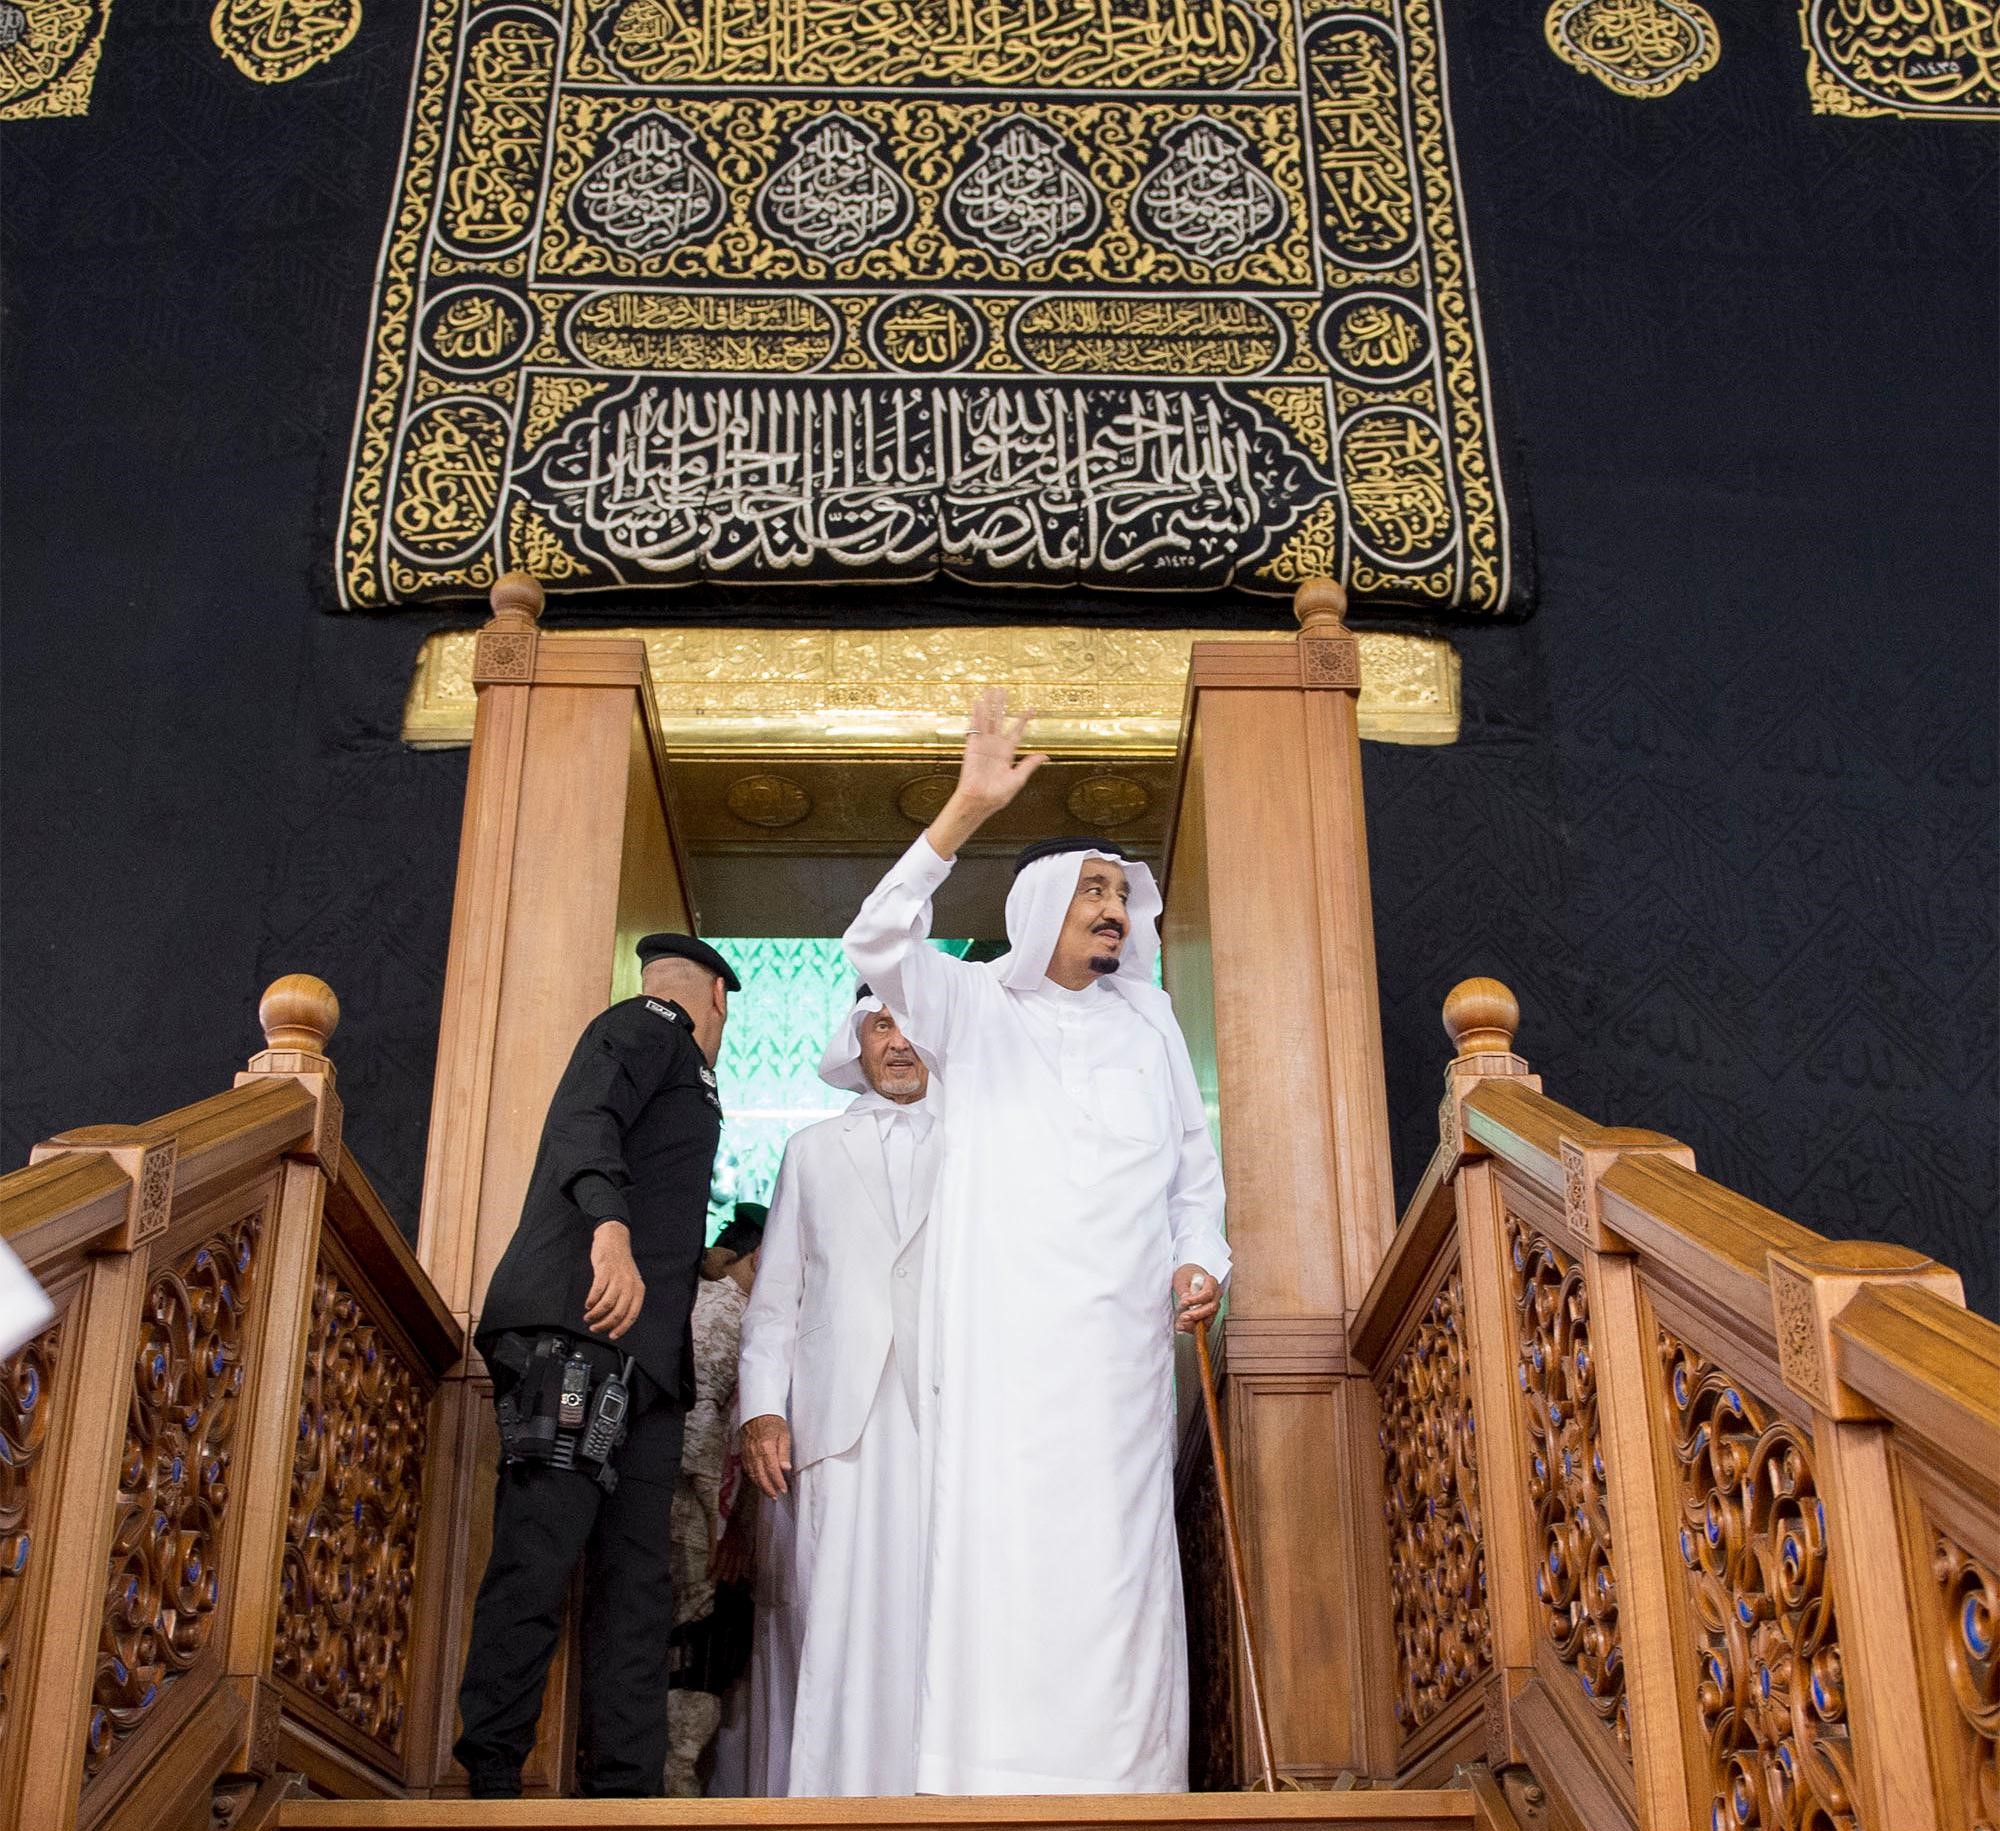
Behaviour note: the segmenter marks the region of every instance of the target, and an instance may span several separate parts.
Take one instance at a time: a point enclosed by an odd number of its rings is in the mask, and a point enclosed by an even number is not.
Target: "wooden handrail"
[[[1809,1249],[1823,1237],[1685,1167],[1658,1158],[1620,1161],[1607,1172],[1599,1185],[1606,1225],[1655,1266],[1709,1289],[1716,1302],[1754,1319],[1768,1302],[1768,1259],[1771,1252]]]
[[[1442,1148],[1434,1153],[1404,1212],[1403,1219],[1349,1331],[1349,1350],[1362,1362],[1373,1367],[1383,1358],[1393,1333],[1403,1321],[1439,1253],[1457,1226],[1452,1175],[1457,1162],[1453,1153]]]
[[[0,1235],[31,1270],[67,1254],[88,1250],[115,1235],[126,1224],[132,1189],[132,1177],[114,1158],[103,1152],[77,1152],[35,1163],[0,1180]]]
[[[1864,1287],[1833,1321],[1839,1379],[1932,1453],[1951,1460],[1962,1473],[1991,1481],[1996,1475],[1995,1455],[2000,1446],[2000,1330],[1937,1293],[1919,1286]]]
[[[80,1127],[37,1146],[29,1166],[0,1179],[0,1231],[51,1293],[57,1320],[0,1368],[14,1555],[0,1586],[0,1652],[7,1676],[0,1718],[0,1831],[129,1831],[203,1816],[219,1776],[268,1777],[283,1757],[324,1791],[390,1793],[427,1781],[428,1724],[405,1736],[400,1714],[411,1668],[440,1657],[432,1595],[446,1573],[424,1545],[428,1418],[442,1378],[463,1353],[460,1333],[358,1164],[341,1147],[341,1106],[326,1048],[339,1005],[322,982],[298,974],[274,983],[259,1009],[267,1042],[232,1088],[140,1125]],[[281,1617],[288,1647],[334,1645],[364,1605],[389,1652],[297,1686],[276,1668]],[[374,1596],[350,1554],[337,1593],[318,1594],[301,1573],[321,1563],[316,1534],[368,1532]],[[314,1467],[346,1483],[334,1512],[311,1504]],[[398,1488],[393,1517],[366,1520],[375,1486]]]
[[[1492,981],[1471,981],[1446,1001],[1454,1044],[1438,1148],[1354,1325],[1349,1344],[1389,1406],[1407,1415],[1415,1378],[1432,1420],[1476,1412],[1479,1486],[1448,1496],[1482,1542],[1495,1645],[1482,1727],[1463,1709],[1437,1718],[1470,1756],[1531,1764],[1577,1820],[1606,1830],[1708,1822],[1713,1799],[1774,1826],[1797,1824],[1804,1799],[1865,1827],[1936,1831],[1969,1823],[1996,1788],[1991,1625],[2000,1596],[2000,1328],[1963,1310],[1956,1274],[1902,1247],[1828,1239],[1698,1174],[1688,1147],[1656,1133],[1607,1128],[1546,1096],[1513,1049],[1514,1000]],[[1392,1598],[1405,1650],[1459,1627],[1398,1567],[1406,1587]],[[1461,1332],[1467,1351],[1454,1388],[1437,1391],[1439,1327]],[[1405,1734],[1404,1778],[1443,1758],[1436,1728]],[[1391,1518],[1406,1519],[1424,1498],[1395,1484],[1426,1478],[1390,1454]],[[1453,1316],[1446,1274],[1465,1277],[1465,1318]]]
[[[344,1153],[336,1180],[329,1191],[325,1218],[370,1281],[379,1299],[411,1335],[431,1375],[441,1378],[464,1355],[465,1336],[357,1160]]]
[[[294,1081],[259,1081],[223,1091],[139,1125],[108,1125],[74,1128],[34,1147],[33,1162],[80,1149],[103,1147],[142,1147],[174,1140],[176,1151],[172,1192],[176,1199],[206,1184],[282,1154],[310,1135],[316,1104],[312,1096]]]
[[[1479,1082],[1465,1101],[1463,1120],[1465,1136],[1495,1158],[1545,1187],[1560,1188],[1561,1178],[1560,1144],[1563,1136],[1596,1129],[1593,1122],[1516,1079]]]

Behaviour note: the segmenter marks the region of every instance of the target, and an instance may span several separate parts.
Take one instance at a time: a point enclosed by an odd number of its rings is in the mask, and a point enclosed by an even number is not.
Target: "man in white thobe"
[[[783,1797],[788,1793],[791,1735],[802,1628],[795,1593],[795,1494],[787,1493],[774,1499],[758,1495],[752,1580],[753,1618],[750,1669],[724,1700],[709,1795],[713,1797]]]
[[[752,1654],[746,1703],[745,1794],[758,1797],[783,1797],[788,1793],[792,1723],[803,1626],[796,1586],[796,1496],[787,1493],[775,1499],[761,1498],[758,1510]]]
[[[1220,1171],[1192,1067],[1166,995],[1151,983],[1161,902],[1149,869],[1091,840],[1053,841],[1024,853],[1005,912],[1011,953],[984,966],[953,959],[927,946],[931,899],[959,847],[1044,759],[1015,755],[1024,719],[1008,719],[1003,695],[987,693],[976,707],[958,787],[936,820],[870,896],[844,938],[851,962],[898,1011],[908,1038],[937,1066],[946,1094],[944,1158],[930,1220],[920,1390],[927,1530],[915,1784],[924,1793],[1182,1791],[1188,1783],[1185,1627],[1173,1512],[1173,1327],[1199,1328],[1215,1314],[1228,1265]]]
[[[803,1625],[787,1781],[794,1796],[907,1794],[913,1791],[920,1530],[919,1452],[916,1430],[917,1327],[925,1230],[939,1155],[939,1133],[928,1106],[929,1070],[882,1001],[865,990],[852,1016],[837,1030],[821,1066],[822,1078],[859,1093],[845,1113],[799,1131],[787,1143],[772,1202],[759,1274],[744,1320],[739,1376],[744,1468],[774,1498],[796,1486],[795,1595]]]

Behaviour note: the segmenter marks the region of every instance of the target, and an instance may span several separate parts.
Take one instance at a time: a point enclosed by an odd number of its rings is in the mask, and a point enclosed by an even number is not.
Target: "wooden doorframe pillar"
[[[418,1256],[458,1321],[469,1327],[519,1214],[549,1097],[580,1032],[614,998],[637,992],[639,972],[628,943],[649,928],[690,928],[693,920],[686,867],[667,809],[664,761],[641,640],[547,633],[538,627],[542,588],[524,574],[507,574],[491,590],[494,616],[479,632],[473,671],[478,707],[467,780],[418,1241]]]
[[[1313,580],[1298,589],[1298,637],[1194,645],[1182,733],[1182,774],[1170,829],[1164,931],[1169,985],[1218,1118],[1234,1267],[1222,1337],[1220,1378],[1277,1764],[1298,1779],[1394,1771],[1393,1669],[1376,1400],[1371,1382],[1347,1354],[1347,1329],[1396,1230],[1356,712],[1360,648],[1344,625],[1345,594],[1333,580]],[[1245,1723],[1235,1746],[1253,1746]]]
[[[541,587],[526,574],[508,573],[491,589],[492,619],[479,630],[472,674],[478,698],[457,869],[417,1252],[447,1307],[470,1339],[490,1276],[516,1227],[551,1094],[583,1028],[612,1001],[640,989],[633,940],[650,930],[695,928],[685,860],[668,811],[662,745],[642,640],[543,632]],[[473,1597],[484,1566],[498,1448],[483,1364],[470,1349],[441,1398],[440,1450],[452,1464],[443,1494],[452,1562],[462,1571],[447,1608],[433,1777],[443,1792],[463,1788],[450,1760],[456,1697]],[[576,1674],[566,1641],[553,1668],[537,1746],[525,1776],[531,1791],[567,1790],[575,1724]]]

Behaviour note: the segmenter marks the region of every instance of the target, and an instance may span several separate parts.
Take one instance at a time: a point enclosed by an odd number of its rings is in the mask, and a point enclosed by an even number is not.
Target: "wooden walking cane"
[[[1250,1704],[1258,1745],[1262,1779],[1249,1790],[1279,1791],[1263,1695],[1260,1664],[1248,1596],[1244,1562],[1236,1525],[1232,1485],[1216,1398],[1207,1324],[1193,1330],[1209,1437],[1216,1475],[1225,1549],[1228,1562],[1235,1615],[1240,1623]],[[1206,1281],[1197,1278],[1190,1294],[1200,1296]]]

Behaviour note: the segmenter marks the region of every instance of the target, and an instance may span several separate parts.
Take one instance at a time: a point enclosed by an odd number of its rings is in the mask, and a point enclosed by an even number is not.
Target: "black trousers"
[[[532,1743],[571,1578],[581,1558],[585,1571],[580,1653],[582,1670],[581,1791],[598,1797],[660,1796],[666,1759],[670,1640],[674,1624],[669,1535],[672,1497],[681,1457],[685,1412],[648,1386],[646,1404],[636,1407],[616,1461],[619,1487],[609,1496],[588,1475],[532,1464],[502,1465],[497,1484],[491,1554],[479,1589],[459,1702],[461,1733],[453,1752],[468,1770],[475,1794],[514,1794]]]

